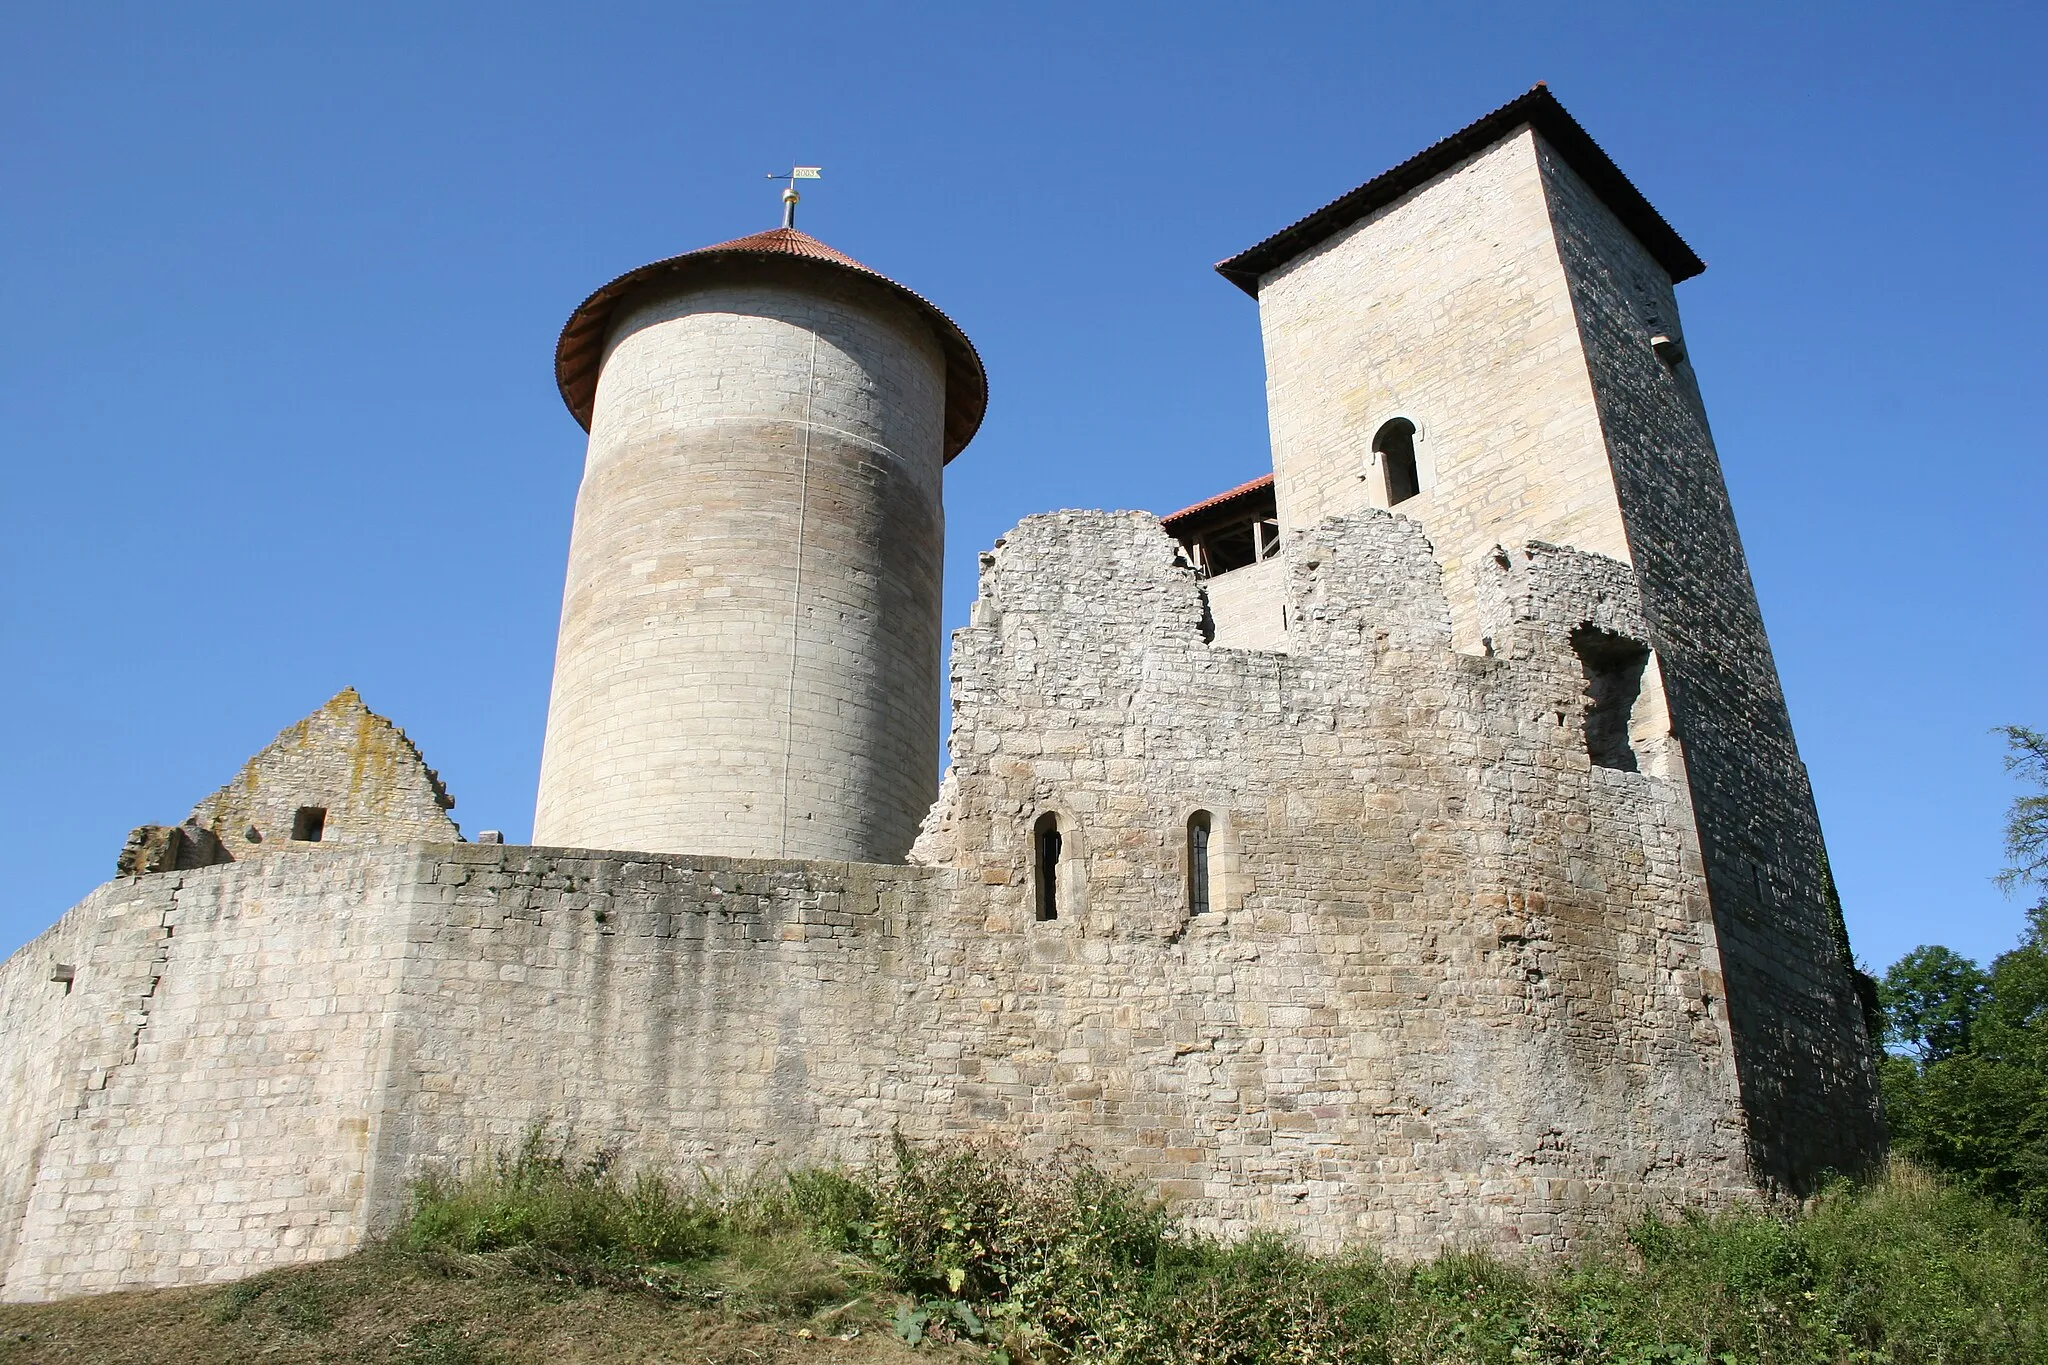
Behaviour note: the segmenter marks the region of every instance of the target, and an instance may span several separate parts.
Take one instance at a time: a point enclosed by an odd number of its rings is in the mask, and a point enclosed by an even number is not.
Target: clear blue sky
[[[1993,888],[2007,783],[1992,725],[2048,722],[2043,690],[2043,295],[2042,10],[2037,6],[936,5],[854,6],[772,5],[9,6],[0,22],[0,451],[4,451],[4,877],[0,951],[12,950],[106,877],[131,825],[176,820],[276,732],[347,683],[410,731],[450,783],[464,827],[528,835],[581,434],[556,397],[549,368],[557,328],[589,289],[642,262],[774,224],[778,204],[762,173],[797,159],[825,165],[802,225],[939,302],[979,344],[993,382],[988,424],[948,475],[948,624],[963,623],[978,551],[1025,513],[1061,505],[1170,509],[1269,469],[1255,306],[1209,266],[1544,79],[1711,265],[1679,299],[1861,956],[1879,967],[1924,940],[1985,957],[2013,941],[2020,911]]]

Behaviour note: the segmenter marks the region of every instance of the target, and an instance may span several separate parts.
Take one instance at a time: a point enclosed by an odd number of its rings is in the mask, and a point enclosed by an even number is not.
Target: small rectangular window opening
[[[1630,722],[1640,691],[1650,652],[1642,643],[1590,626],[1582,626],[1572,634],[1572,643],[1579,657],[1586,682],[1587,709],[1585,719],[1588,755],[1596,766],[1632,772],[1641,770],[1630,737]]]
[[[1208,814],[1199,812],[1190,819],[1188,827],[1189,909],[1191,914],[1206,914],[1210,908],[1210,885],[1209,854],[1211,823]]]
[[[294,816],[292,839],[296,841],[317,842],[322,839],[327,812],[325,808],[308,806],[299,808]]]
[[[1036,918],[1040,921],[1056,920],[1058,912],[1058,868],[1062,847],[1062,837],[1055,817],[1049,814],[1041,817],[1034,831],[1036,874]]]

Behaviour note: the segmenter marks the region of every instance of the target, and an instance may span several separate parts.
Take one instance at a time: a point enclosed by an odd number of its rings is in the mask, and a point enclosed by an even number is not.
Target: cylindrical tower
[[[986,404],[985,374],[967,337],[928,301],[808,236],[786,227],[655,263],[608,283],[574,312],[556,350],[563,398],[591,435],[575,515],[534,832],[536,844],[643,851],[900,862],[936,793],[941,662],[942,466],[972,439]]]

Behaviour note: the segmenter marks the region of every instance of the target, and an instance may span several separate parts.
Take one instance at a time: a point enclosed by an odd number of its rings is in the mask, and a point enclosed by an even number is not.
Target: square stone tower
[[[1757,1173],[1790,1188],[1865,1162],[1883,1146],[1873,1067],[1816,815],[1680,325],[1673,287],[1705,266],[1547,89],[1541,86],[1217,267],[1259,302],[1266,354],[1277,507],[1284,534],[1369,505],[1418,520],[1444,569],[1457,648],[1492,654],[1484,597],[1509,548],[1539,540],[1599,553],[1634,566],[1653,638],[1630,721],[1644,762],[1688,783],[1722,956],[1728,1005]],[[1584,662],[1596,696],[1609,669],[1590,634]]]

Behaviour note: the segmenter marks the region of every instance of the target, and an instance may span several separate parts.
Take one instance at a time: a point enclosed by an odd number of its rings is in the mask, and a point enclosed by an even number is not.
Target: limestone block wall
[[[1278,558],[1243,567],[1204,581],[1203,587],[1212,623],[1212,642],[1221,647],[1245,649],[1284,650],[1286,646],[1287,564]]]
[[[458,840],[461,834],[446,812],[456,804],[436,772],[427,767],[417,747],[393,723],[369,710],[353,688],[344,689],[308,717],[289,727],[249,760],[227,785],[197,805],[187,821],[214,833],[229,857],[241,858],[292,842],[299,811],[314,807],[323,812],[318,842],[344,844]]]
[[[1713,924],[1683,781],[1592,766],[1584,740],[1585,682],[1568,633],[1586,622],[1639,639],[1646,633],[1631,573],[1617,562],[1563,550],[1515,569],[1516,624],[1527,647],[1515,658],[1456,654],[1438,568],[1416,523],[1370,511],[1291,537],[1289,653],[1233,650],[1202,643],[1198,585],[1144,514],[1064,513],[1025,521],[987,562],[973,626],[955,636],[953,766],[914,857],[957,868],[987,898],[955,900],[934,968],[946,1024],[928,1044],[937,1108],[1049,1144],[1077,1138],[1132,1164],[1219,1231],[1278,1224],[1324,1246],[1360,1242],[1415,1256],[1455,1242],[1564,1248],[1591,1222],[1682,1199],[1735,1197],[1754,1188]],[[1073,871],[1057,920],[1034,916],[1031,831],[1047,811],[1058,818]],[[1183,830],[1195,810],[1213,814],[1223,872],[1215,912],[1188,911]]]
[[[943,357],[929,326],[881,289],[850,278],[833,286],[763,259],[745,281],[650,295],[625,308],[599,378],[586,470],[578,498],[535,825],[539,843],[747,856],[901,860],[936,790],[941,639]]]
[[[141,894],[133,881],[104,885],[53,927],[0,964],[0,1273],[15,1260],[30,1196],[49,1141],[124,1056],[146,999],[169,899],[167,879],[151,879],[156,896]]]
[[[1569,166],[1539,142],[1544,182],[1636,566],[1677,732],[1683,742],[1726,967],[1747,1104],[1754,1117],[1758,1165],[1776,1181],[1803,1190],[1828,1170],[1857,1170],[1881,1152],[1884,1140],[1873,1053],[1826,901],[1827,864],[1820,826],[1693,371],[1688,362],[1666,363],[1648,344],[1658,334],[1682,337],[1670,279]]]
[[[1425,525],[1444,569],[1460,648],[1480,648],[1470,590],[1472,566],[1496,545],[1543,539],[1626,561],[1630,554],[1568,284],[1548,208],[1536,134],[1526,128],[1328,239],[1262,279],[1258,291],[1278,505],[1283,529],[1309,529],[1326,517],[1386,504],[1384,477],[1370,450],[1380,425],[1397,416],[1413,421],[1422,491],[1398,509]]]
[[[1584,626],[1642,642],[1651,634],[1635,573],[1620,562],[1546,545],[1487,560],[1468,590],[1497,653],[1455,652],[1441,573],[1416,522],[1368,510],[1291,536],[1285,551],[1288,651],[1237,650],[1204,641],[1202,587],[1148,514],[1064,513],[1026,520],[989,555],[973,625],[956,637],[954,765],[907,866],[444,844],[336,847],[111,882],[0,969],[0,1293],[13,1300],[219,1278],[348,1250],[401,1214],[411,1178],[510,1145],[541,1119],[638,1162],[739,1171],[874,1156],[888,1135],[1007,1134],[1037,1151],[1072,1142],[1143,1178],[1219,1233],[1278,1226],[1310,1241],[1421,1257],[1453,1243],[1562,1252],[1590,1228],[1655,1207],[1749,1197],[1779,1135],[1730,1012],[1765,1019],[1776,1004],[1723,962],[1678,740],[1660,771],[1595,766],[1587,755],[1586,682],[1570,637]],[[1049,812],[1065,834],[1059,917],[1035,917],[1031,830]],[[1185,831],[1195,811],[1211,817],[1212,910],[1190,910]]]
[[[366,1180],[386,1034],[405,944],[402,894],[413,857],[403,850],[345,846],[110,882],[8,962],[0,978],[0,1081],[8,1098],[0,1112],[0,1293],[11,1299],[44,1299],[121,1287],[234,1278],[275,1264],[344,1253],[363,1239]],[[76,965],[70,994],[42,978],[52,957]]]
[[[776,1167],[874,1158],[894,1124],[926,1099],[904,1076],[902,1050],[929,1001],[927,936],[950,877],[940,870],[858,864],[599,854],[573,850],[468,846],[433,850],[415,886],[405,987],[381,1095],[378,1209],[395,1216],[407,1181],[433,1162],[454,1163],[516,1144],[528,1123],[550,1115],[587,1143],[614,1146],[628,1162],[743,1174]]]
[[[463,845],[324,850],[109,883],[0,968],[0,1296],[14,1301],[238,1277],[269,1266],[344,1254],[402,1216],[410,1180],[433,1163],[447,1169],[516,1145],[530,1124],[550,1120],[587,1145],[615,1147],[628,1162],[736,1172],[873,1157],[898,1119],[928,1099],[901,1066],[905,1037],[929,1030],[931,993],[924,979],[935,898],[955,879],[940,870],[824,863],[775,863]],[[71,991],[47,979],[52,960],[76,966]]]

